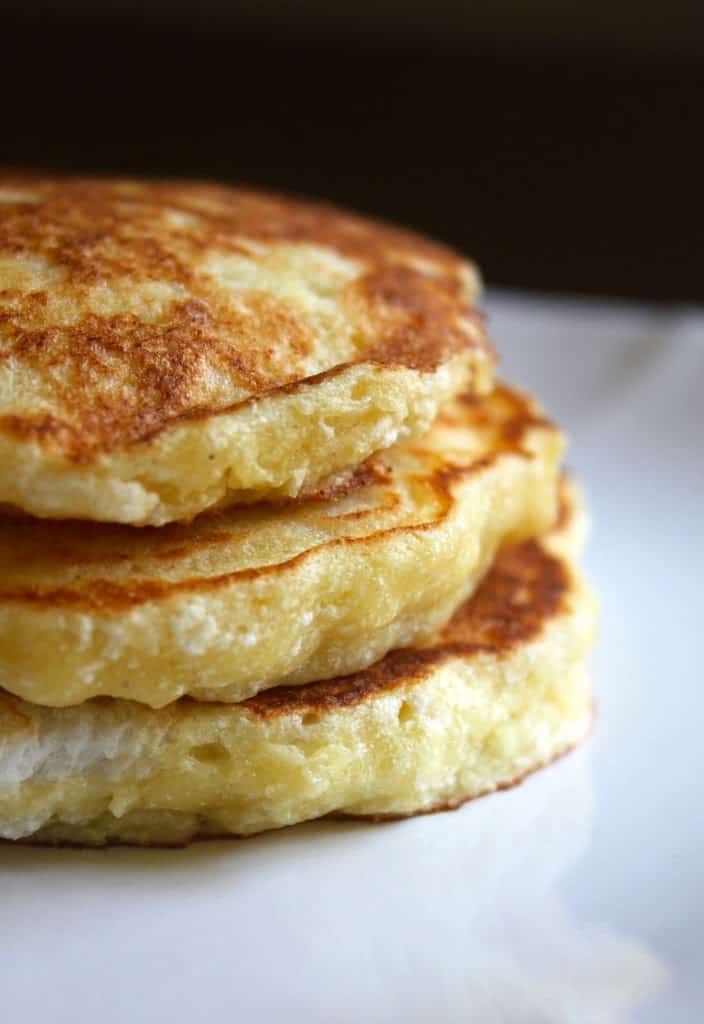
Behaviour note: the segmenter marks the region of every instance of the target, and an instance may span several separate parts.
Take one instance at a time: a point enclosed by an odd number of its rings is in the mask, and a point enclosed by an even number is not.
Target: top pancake
[[[473,267],[449,249],[414,235],[317,204],[206,184],[53,178],[20,174],[0,174],[0,500],[38,516],[156,525],[192,517],[205,508],[237,501],[294,496],[402,438],[427,430],[442,403],[463,390],[487,391],[494,361],[475,307],[477,280]]]

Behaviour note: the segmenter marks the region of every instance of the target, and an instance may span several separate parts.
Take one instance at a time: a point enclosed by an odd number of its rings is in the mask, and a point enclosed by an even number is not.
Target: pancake
[[[494,361],[475,302],[479,285],[474,267],[451,250],[407,232],[313,203],[202,183],[70,179],[0,174],[0,499],[36,516],[157,525],[189,519],[208,508],[234,502],[295,496],[403,438],[425,433],[443,402],[466,390],[488,391]]]
[[[122,700],[100,699],[74,708],[44,709],[5,694],[0,699],[0,835],[8,839],[85,844],[107,843],[179,844],[199,836],[247,835],[331,814],[386,818],[456,807],[465,800],[513,784],[575,745],[591,725],[591,699],[583,662],[596,626],[592,593],[573,567],[579,535],[569,505],[556,532],[503,551],[473,596],[442,631],[426,643],[391,653],[366,671],[327,682],[271,690],[238,705],[201,704],[185,699],[158,711]]]
[[[51,523],[28,518],[0,521],[0,686],[34,703],[55,706],[75,704],[96,696],[124,697],[158,707],[187,694],[199,700],[239,701],[271,686],[304,683],[356,671],[373,663],[393,647],[406,646],[444,624],[486,570],[498,547],[541,532],[554,518],[562,436],[529,398],[501,387],[483,399],[465,396],[446,406],[429,433],[416,443],[397,446],[348,482],[349,494],[289,503],[232,508],[187,525],[140,529],[106,524]]]

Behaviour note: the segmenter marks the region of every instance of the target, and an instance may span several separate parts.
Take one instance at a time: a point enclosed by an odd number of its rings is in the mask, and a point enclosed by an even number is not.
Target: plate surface
[[[4,1020],[61,1024],[264,1021],[409,1024],[610,1024],[616,1022],[685,1024],[704,1019],[704,820],[699,783],[704,763],[700,733],[704,716],[702,569],[704,562],[704,315],[689,311],[502,295],[490,296],[491,325],[507,377],[538,393],[571,435],[570,463],[587,483],[594,524],[587,565],[603,599],[601,638],[593,663],[600,717],[587,747],[512,790],[448,813],[391,825],[313,824],[243,842],[202,844],[183,851],[57,851],[0,846],[0,987]]]

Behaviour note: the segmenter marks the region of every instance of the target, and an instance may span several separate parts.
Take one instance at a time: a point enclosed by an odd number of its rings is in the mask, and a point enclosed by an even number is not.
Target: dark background
[[[0,162],[68,169],[199,176],[245,181],[324,197],[408,224],[454,243],[478,259],[490,282],[528,288],[680,300],[704,300],[704,166],[700,149],[704,125],[704,2],[498,0],[491,3],[416,2],[376,4],[371,0],[287,3],[275,0],[123,3],[0,1]]]

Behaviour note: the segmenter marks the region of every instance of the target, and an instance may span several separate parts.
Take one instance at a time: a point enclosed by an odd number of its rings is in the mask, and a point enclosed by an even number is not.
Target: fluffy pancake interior
[[[384,661],[357,676],[264,694],[241,705],[200,705],[186,700],[158,712],[119,700],[97,700],[77,708],[42,709],[5,695],[0,704],[0,829],[7,838],[33,837],[42,841],[169,843],[209,834],[248,834],[332,813],[371,815],[405,815],[459,802],[515,781],[575,744],[589,728],[591,701],[583,664],[596,625],[593,597],[565,552],[576,543],[577,531],[563,526],[559,537],[522,545],[501,555],[480,588],[440,634],[420,647],[388,655]]]

